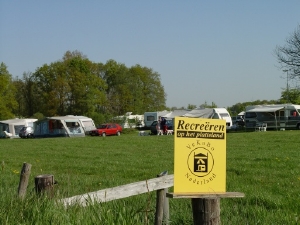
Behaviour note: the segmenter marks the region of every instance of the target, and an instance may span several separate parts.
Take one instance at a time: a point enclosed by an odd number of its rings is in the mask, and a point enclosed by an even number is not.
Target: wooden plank
[[[166,194],[168,191],[168,189],[166,188],[164,189],[160,189],[155,192],[157,192],[156,196],[156,206],[155,221],[154,225],[162,225],[164,221],[165,223],[163,224],[168,224],[169,218],[169,200],[170,199],[166,198]],[[168,173],[168,171],[165,171],[160,174],[156,176],[159,177],[166,176]]]
[[[28,163],[24,162],[21,171],[20,176],[20,180],[18,190],[18,195],[20,198],[24,198],[26,193],[29,179],[32,165]]]
[[[206,199],[213,198],[238,198],[245,197],[245,195],[244,193],[236,192],[226,192],[222,193],[167,193],[167,197],[172,198],[208,198]]]
[[[71,205],[78,204],[82,206],[87,206],[88,204],[92,204],[96,202],[98,203],[111,201],[145,193],[161,189],[172,187],[174,184],[174,174],[164,176],[143,181],[133,183],[116,187],[101,190],[71,197],[60,200],[60,202],[67,206]]]

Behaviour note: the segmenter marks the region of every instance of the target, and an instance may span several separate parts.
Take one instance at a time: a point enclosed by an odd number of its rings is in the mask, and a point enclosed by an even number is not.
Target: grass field
[[[162,171],[168,170],[169,174],[173,174],[173,162],[174,136],[139,136],[134,132],[118,136],[106,137],[24,139],[0,139],[1,184],[0,189],[0,224],[117,224],[154,224],[155,203],[155,192],[86,207],[73,206],[67,209],[55,204],[54,200],[129,183],[153,178]],[[300,224],[300,131],[272,131],[264,132],[227,133],[227,191],[245,193],[245,198],[237,199],[221,199],[221,216],[222,224],[279,224]],[[186,199],[170,199],[170,224],[192,224],[192,217],[190,201]],[[55,198],[51,200],[37,197],[34,191],[34,177],[41,174],[53,174],[58,183],[55,187]],[[17,190],[23,161],[32,164],[31,175],[26,197],[23,201],[17,198]]]

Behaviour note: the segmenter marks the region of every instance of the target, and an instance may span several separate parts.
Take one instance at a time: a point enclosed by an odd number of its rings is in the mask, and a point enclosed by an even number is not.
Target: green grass
[[[155,192],[86,207],[73,206],[67,209],[55,204],[55,199],[58,199],[156,177],[161,172],[167,170],[173,175],[173,161],[174,141],[173,136],[151,136],[139,137],[136,132],[110,137],[58,138],[32,139],[0,139],[1,184],[0,189],[0,224],[149,224],[154,224],[155,201]],[[245,198],[231,199],[221,199],[221,219],[223,224],[300,224],[300,131],[277,131],[272,132],[261,132],[227,133],[227,192],[245,192]],[[170,199],[170,224],[192,224],[192,217],[190,200],[184,199]],[[53,174],[55,179],[58,183],[55,187],[55,195],[54,199],[38,198],[34,191],[34,177],[42,174]],[[17,190],[23,161],[32,164],[31,175],[26,197],[22,200],[17,199]]]

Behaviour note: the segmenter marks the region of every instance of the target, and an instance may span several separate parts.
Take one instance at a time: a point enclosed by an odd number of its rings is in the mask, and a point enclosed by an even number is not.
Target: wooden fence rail
[[[161,225],[164,220],[166,225],[169,223],[169,215],[168,202],[166,198],[190,198],[192,203],[193,219],[195,225],[221,225],[220,212],[220,198],[240,198],[245,197],[243,193],[236,192],[216,193],[200,193],[186,194],[182,193],[180,194],[168,193],[167,189],[174,186],[174,175],[168,175],[161,173],[159,177],[147,180],[111,188],[101,190],[71,197],[60,200],[61,203],[66,207],[76,204],[83,206],[91,204],[111,201],[154,191],[157,191],[157,199],[155,221],[155,225]]]
[[[167,175],[147,180],[133,183],[120,186],[101,190],[71,197],[60,200],[66,207],[71,205],[78,204],[82,206],[86,206],[89,204],[105,202],[124,198],[154,191],[168,188],[173,186],[174,175]]]

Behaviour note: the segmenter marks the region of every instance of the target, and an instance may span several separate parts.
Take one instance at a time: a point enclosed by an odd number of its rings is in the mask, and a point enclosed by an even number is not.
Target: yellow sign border
[[[226,124],[225,120],[219,119],[188,118],[184,117],[175,117],[174,120],[174,193],[221,193],[226,192]]]

